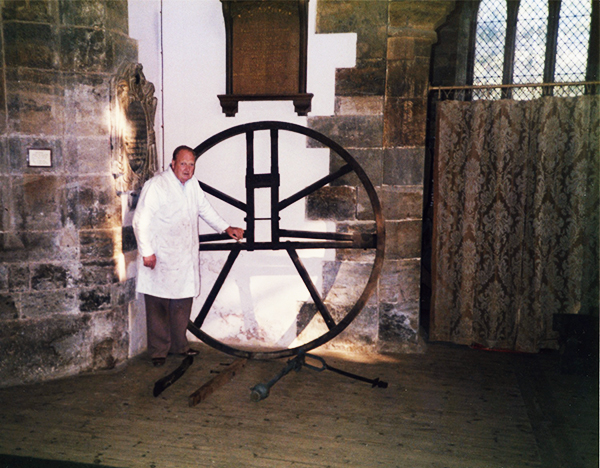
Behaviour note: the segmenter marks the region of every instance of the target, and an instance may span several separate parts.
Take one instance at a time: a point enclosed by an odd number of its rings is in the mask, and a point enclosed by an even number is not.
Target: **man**
[[[142,190],[133,220],[133,226],[138,245],[138,264],[137,291],[145,295],[148,345],[148,352],[155,366],[164,365],[167,354],[197,355],[198,351],[189,348],[186,332],[194,297],[198,296],[200,291],[199,262],[198,215],[218,232],[225,232],[235,240],[241,240],[244,233],[242,229],[229,226],[216,212],[210,204],[194,176],[196,158],[192,148],[181,146],[175,149],[170,167],[146,182]]]

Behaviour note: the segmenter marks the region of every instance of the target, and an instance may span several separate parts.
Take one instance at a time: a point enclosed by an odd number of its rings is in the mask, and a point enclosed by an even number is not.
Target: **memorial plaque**
[[[305,115],[309,112],[312,95],[306,92],[307,34],[308,0],[221,0],[225,19],[227,58],[227,94],[218,96],[226,116],[234,116],[237,111],[239,100],[293,100],[296,112],[300,115]]]

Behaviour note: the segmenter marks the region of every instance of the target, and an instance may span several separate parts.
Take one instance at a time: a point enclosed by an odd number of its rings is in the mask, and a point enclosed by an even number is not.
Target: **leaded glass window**
[[[473,69],[473,85],[517,85],[522,84],[580,82],[585,81],[591,30],[592,0],[481,0],[478,11]],[[533,99],[547,94],[566,95],[584,94],[584,86],[556,87],[527,87],[484,90],[476,89],[473,93],[473,99],[511,97],[518,99]]]
[[[502,84],[504,55],[504,49],[506,34],[507,8],[505,2],[494,0],[482,0],[479,7],[476,36],[476,44],[474,64],[474,85],[498,84]],[[496,99],[500,97],[500,92],[498,89],[490,90],[491,95],[486,97]]]

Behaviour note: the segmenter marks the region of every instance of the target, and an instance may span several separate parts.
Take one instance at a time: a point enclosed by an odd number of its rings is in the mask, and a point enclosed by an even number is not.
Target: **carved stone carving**
[[[155,89],[154,85],[147,81],[143,73],[141,64],[127,63],[121,66],[111,83],[111,98],[112,114],[111,139],[113,158],[113,166],[112,171],[116,181],[116,188],[118,193],[137,191],[143,186],[144,182],[154,175],[158,167],[157,158],[156,138],[154,128],[157,99],[154,95]]]

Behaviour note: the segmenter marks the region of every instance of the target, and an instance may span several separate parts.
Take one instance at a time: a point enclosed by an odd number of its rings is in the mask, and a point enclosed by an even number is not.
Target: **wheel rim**
[[[188,330],[209,346],[236,357],[251,359],[270,359],[287,357],[307,352],[328,342],[345,330],[359,314],[376,288],[383,264],[385,240],[385,229],[381,206],[374,187],[363,169],[347,150],[328,137],[314,130],[287,122],[263,121],[236,126],[213,135],[194,149],[197,159],[224,140],[246,133],[247,170],[246,202],[242,202],[201,182],[204,191],[245,212],[247,216],[247,237],[244,243],[233,242],[215,243],[226,238],[226,235],[212,234],[200,236],[201,251],[230,251],[229,256],[205,302],[197,318],[189,322]],[[203,331],[201,327],[240,251],[269,250],[286,250],[309,291],[317,309],[328,327],[328,331],[315,339],[296,347],[264,351],[250,351],[234,347],[222,342]],[[279,228],[278,213],[292,204],[306,197],[320,188],[351,172],[355,174],[366,191],[373,210],[376,231],[374,235],[358,236],[336,233],[320,233],[305,231],[291,231]],[[367,283],[359,298],[342,319],[336,323],[329,313],[323,301],[314,287],[296,251],[304,248],[326,248],[375,249],[375,257]],[[283,200],[279,200],[278,183],[279,169],[277,156],[280,130],[301,134],[313,139],[332,150],[346,162],[343,167]],[[270,187],[276,198],[271,204],[272,242],[255,242],[254,237],[254,189]],[[270,174],[253,174],[253,151],[254,133],[267,130],[271,133],[271,155],[272,165]],[[281,237],[288,238],[309,238],[313,241],[281,241]],[[251,177],[247,177],[251,161],[252,165]]]

